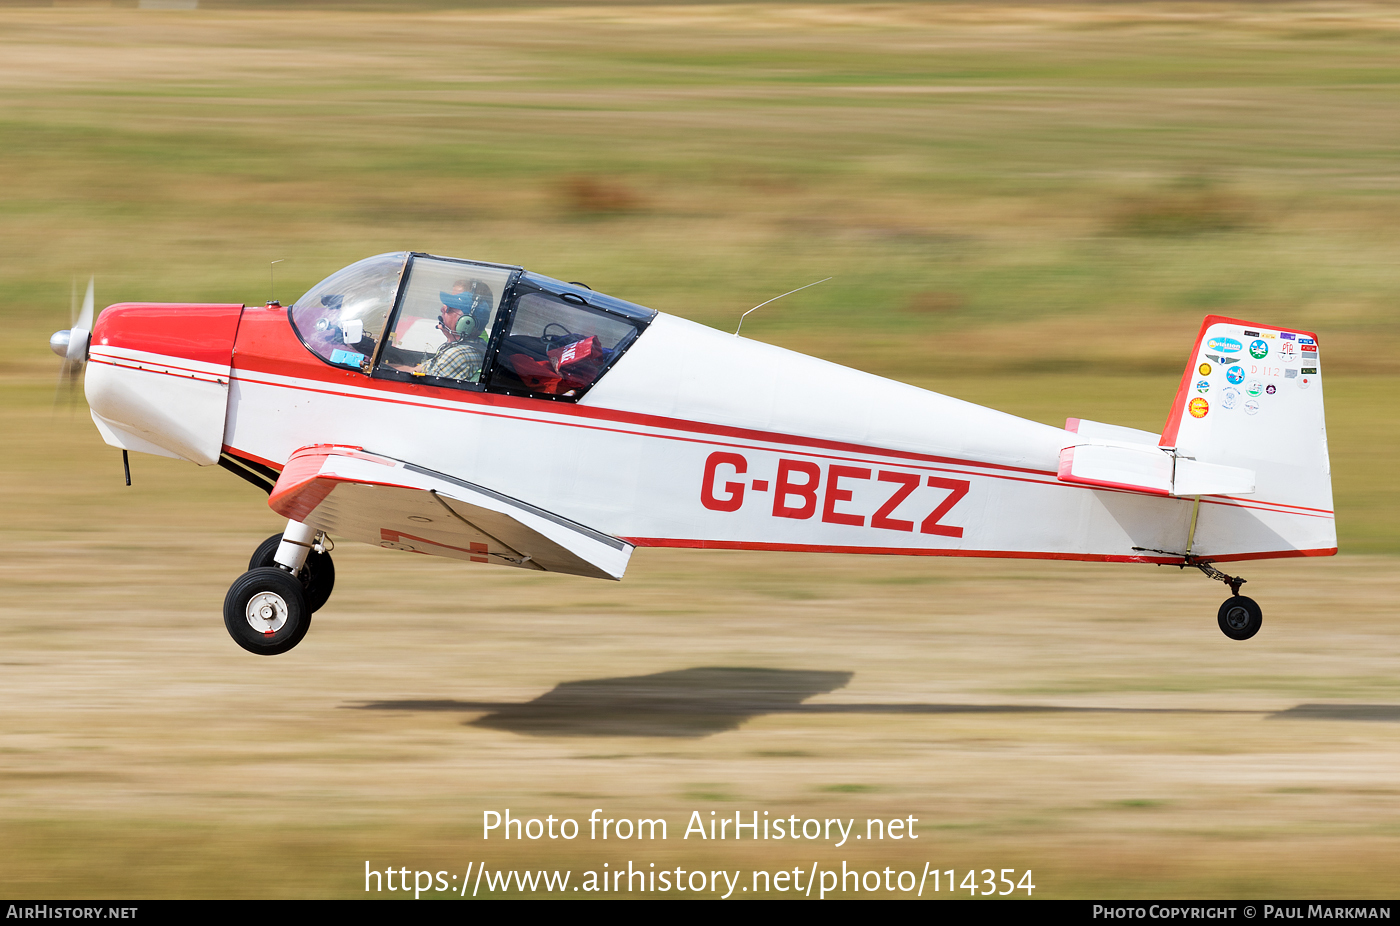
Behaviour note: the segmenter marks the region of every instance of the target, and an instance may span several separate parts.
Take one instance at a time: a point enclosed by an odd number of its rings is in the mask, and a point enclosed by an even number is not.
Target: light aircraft
[[[636,546],[1156,563],[1195,568],[1231,586],[1217,623],[1231,639],[1248,639],[1261,627],[1261,610],[1217,564],[1261,558],[1332,555],[1336,547],[1317,337],[1311,332],[1213,316],[1204,320],[1161,434],[1074,418],[1055,428],[727,333],[512,266],[403,252],[364,259],[329,276],[292,305],[124,303],[107,307],[94,322],[91,286],[76,326],[50,340],[71,373],[87,364],[85,391],[97,429],[113,447],[221,466],[265,491],[287,528],[262,544],[226,596],[223,619],[234,641],[253,654],[280,654],[298,645],[335,583],[328,536],[474,563],[620,580]]]

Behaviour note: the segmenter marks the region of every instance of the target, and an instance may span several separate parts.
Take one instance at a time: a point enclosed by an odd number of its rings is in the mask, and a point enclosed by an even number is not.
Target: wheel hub
[[[245,615],[250,626],[255,630],[266,635],[273,635],[285,625],[288,615],[287,605],[283,598],[272,592],[262,592],[252,597],[247,604]]]
[[[1238,630],[1246,629],[1250,622],[1250,616],[1247,609],[1240,606],[1230,608],[1226,613],[1225,619],[1231,628]]]

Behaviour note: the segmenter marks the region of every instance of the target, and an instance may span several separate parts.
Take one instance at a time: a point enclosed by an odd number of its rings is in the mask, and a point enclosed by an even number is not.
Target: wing
[[[451,476],[351,447],[315,444],[294,452],[269,496],[269,506],[279,514],[340,537],[390,548],[463,560],[600,578],[621,579],[634,546],[554,513]]]

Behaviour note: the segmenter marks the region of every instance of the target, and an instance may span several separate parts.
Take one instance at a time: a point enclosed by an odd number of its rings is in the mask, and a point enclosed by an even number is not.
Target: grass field
[[[742,869],[805,866],[1034,869],[1038,896],[1395,896],[1400,855],[1398,569],[1400,348],[1399,15],[1387,4],[577,5],[549,8],[277,9],[229,4],[188,12],[0,6],[0,360],[1,498],[0,887],[13,896],[362,896],[363,864],[464,872],[468,863],[582,869],[608,862]],[[136,456],[131,490],[81,409],[53,411],[52,331],[67,326],[72,280],[96,273],[99,300],[265,301],[273,259],[282,302],[354,259],[402,247],[514,263],[730,330],[747,307],[825,275],[835,279],[750,315],[745,334],[1057,425],[1069,415],[1158,430],[1202,315],[1215,313],[1318,330],[1327,360],[1327,406],[1341,557],[1249,568],[1267,619],[1258,639],[1233,645],[1212,626],[1220,586],[1163,568],[640,551],[623,584],[531,576],[346,547],[336,553],[340,584],[305,645],[282,659],[254,660],[226,639],[217,606],[254,545],[280,526],[259,495],[222,472]],[[691,811],[920,818],[917,843],[699,846],[677,838]],[[518,814],[664,816],[674,833],[664,846],[482,843],[481,812],[509,807]]]

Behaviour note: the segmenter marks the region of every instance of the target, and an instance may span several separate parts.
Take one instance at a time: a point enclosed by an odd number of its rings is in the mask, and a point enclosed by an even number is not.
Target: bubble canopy
[[[372,351],[372,341],[379,336],[395,301],[401,276],[409,257],[409,252],[394,252],[379,255],[359,261],[331,275],[303,295],[289,310],[289,316],[298,335],[313,353],[334,365],[358,369]]]
[[[311,352],[326,363],[380,379],[565,402],[577,402],[626,351],[657,315],[656,311],[599,293],[582,284],[562,282],[510,265],[463,260],[415,252],[393,252],[361,260],[328,277],[295,302],[287,314],[294,332]]]

